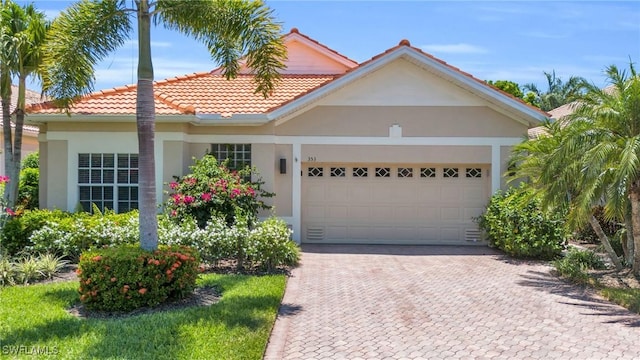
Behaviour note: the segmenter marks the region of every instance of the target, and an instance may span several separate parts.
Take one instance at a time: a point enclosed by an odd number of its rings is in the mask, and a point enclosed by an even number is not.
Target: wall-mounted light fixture
[[[281,158],[279,161],[279,166],[280,174],[286,174],[286,158]]]

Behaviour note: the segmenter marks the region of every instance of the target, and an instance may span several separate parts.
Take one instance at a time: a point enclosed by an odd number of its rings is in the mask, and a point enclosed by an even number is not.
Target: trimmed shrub
[[[552,212],[541,211],[540,201],[533,195],[532,191],[524,184],[517,188],[512,188],[505,192],[498,192],[490,199],[487,209],[478,219],[479,226],[487,235],[491,245],[497,247],[511,256],[525,258],[553,259],[558,257],[567,243],[567,236],[563,214]]]
[[[201,159],[194,159],[195,163],[190,167],[191,173],[183,177],[175,177],[175,181],[169,184],[170,189],[169,198],[164,204],[165,213],[177,221],[189,217],[194,218],[200,228],[204,228],[211,217],[222,217],[228,225],[234,225],[237,209],[241,209],[242,213],[249,217],[249,225],[253,224],[259,210],[269,208],[262,199],[275,195],[261,189],[262,181],[253,182],[246,180],[257,170],[248,168],[235,171],[229,170],[225,163],[219,164],[213,155],[206,155]]]
[[[292,232],[284,221],[274,217],[272,217],[260,223],[249,233],[248,246],[249,250],[247,255],[248,259],[251,263],[256,263],[262,270],[272,271],[278,267],[285,266],[294,266],[298,264],[300,257],[300,251],[298,245],[290,239]]]
[[[87,308],[96,310],[109,311],[131,311],[141,307],[157,305],[169,300],[184,298],[192,293],[196,285],[196,279],[199,272],[199,260],[196,251],[188,247],[182,246],[162,247],[152,252],[146,251],[136,246],[125,245],[85,252],[81,255],[78,271],[80,279],[80,299]]]
[[[21,170],[30,169],[39,169],[39,152],[33,152],[24,157],[21,162]]]
[[[77,259],[83,251],[106,246],[114,246],[122,244],[133,244],[139,242],[138,215],[137,211],[119,214],[110,211],[103,214],[92,215],[84,212],[64,216],[57,221],[47,221],[38,229],[32,232],[29,238],[30,245],[25,248],[30,252],[51,252],[68,257],[73,260]]]

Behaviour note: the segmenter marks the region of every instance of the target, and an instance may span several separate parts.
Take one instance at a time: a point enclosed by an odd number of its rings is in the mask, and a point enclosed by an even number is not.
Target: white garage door
[[[472,244],[480,241],[478,228],[472,219],[481,214],[488,201],[490,185],[488,165],[454,165],[342,164],[305,163],[303,167],[302,200],[303,241],[309,243],[431,244]]]

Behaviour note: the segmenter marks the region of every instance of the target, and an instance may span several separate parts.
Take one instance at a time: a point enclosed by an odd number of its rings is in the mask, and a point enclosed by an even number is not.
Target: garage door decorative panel
[[[456,244],[469,243],[468,238],[476,236],[477,227],[472,218],[481,214],[488,200],[490,186],[488,177],[489,169],[483,165],[462,165],[436,166],[429,164],[328,164],[311,163],[303,164],[302,181],[302,221],[304,242],[344,243]]]

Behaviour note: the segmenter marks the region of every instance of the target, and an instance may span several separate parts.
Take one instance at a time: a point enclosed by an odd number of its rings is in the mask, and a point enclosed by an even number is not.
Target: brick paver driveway
[[[439,358],[562,359],[640,359],[640,317],[607,302],[581,289],[558,280],[549,273],[550,268],[542,263],[510,260],[485,247],[355,246],[323,246],[303,246],[302,266],[294,270],[288,284],[281,311],[268,346],[265,359],[435,359]]]

